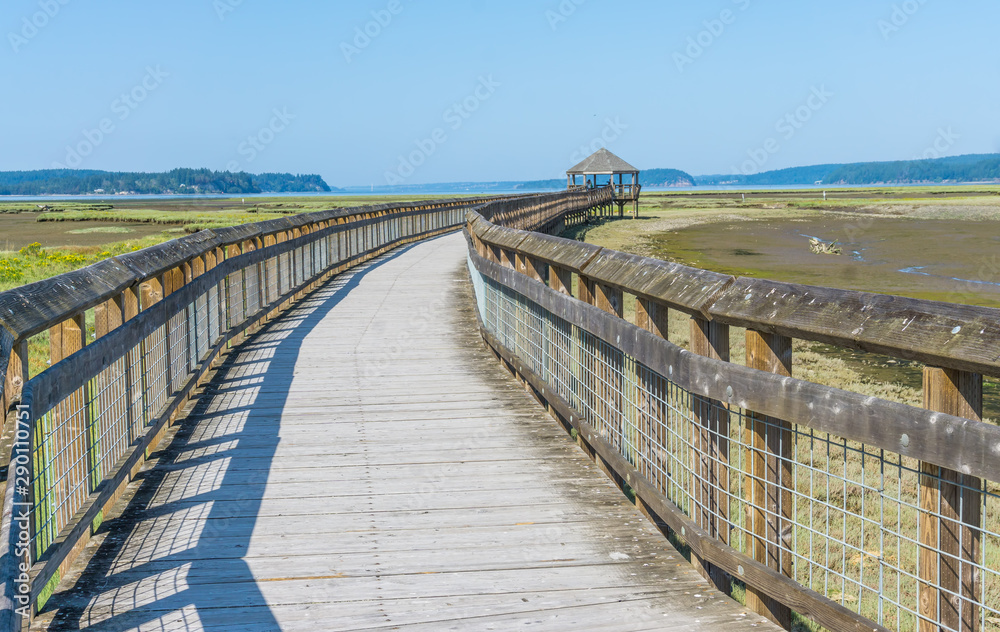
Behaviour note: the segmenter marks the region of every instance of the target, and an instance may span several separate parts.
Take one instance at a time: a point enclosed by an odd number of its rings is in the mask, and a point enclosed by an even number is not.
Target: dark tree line
[[[267,173],[259,175],[244,173],[218,172],[206,169],[175,169],[167,173],[113,172],[74,170],[55,170],[0,172],[0,195],[73,195],[94,194],[99,190],[108,195],[120,193],[156,194],[240,194],[294,192],[328,192],[332,190],[320,176]]]
[[[1000,181],[1000,156],[981,156],[972,161],[965,157],[932,160],[867,163],[843,166],[826,177],[825,182],[832,184],[924,183]]]

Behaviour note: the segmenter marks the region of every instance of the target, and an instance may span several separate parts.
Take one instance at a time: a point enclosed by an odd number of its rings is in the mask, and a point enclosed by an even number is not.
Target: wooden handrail
[[[228,228],[206,230],[192,235],[106,260],[79,270],[0,293],[0,325],[21,340],[38,334],[62,322],[74,314],[89,309],[121,293],[125,288],[137,285],[188,262],[214,249],[279,234],[302,226],[330,221],[346,224],[381,214],[403,217],[438,208],[480,206],[493,198],[470,198],[472,199],[434,201],[423,204],[381,205],[336,211],[323,211]]]
[[[1000,377],[1000,309],[957,304],[724,275],[654,259],[618,252],[548,235],[529,234],[489,222],[482,218],[470,217],[473,233],[486,244],[540,259],[643,298],[659,302],[671,308],[725,324],[925,363],[931,365]]]
[[[513,269],[477,257],[476,263],[481,273],[524,296],[554,315],[578,327],[662,374],[671,376],[674,384],[696,395],[775,418],[793,420],[800,426],[865,444],[884,448],[907,457],[1000,482],[1000,427],[767,372],[692,353],[603,310],[556,291]]]

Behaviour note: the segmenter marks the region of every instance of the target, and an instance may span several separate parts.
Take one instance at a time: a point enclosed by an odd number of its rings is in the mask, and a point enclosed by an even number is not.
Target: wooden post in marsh
[[[981,531],[982,525],[982,483],[980,479],[926,463],[921,463],[919,540],[921,545],[919,561],[920,586],[919,601],[921,619],[920,632],[937,631],[943,629],[965,632],[978,632],[980,618],[979,595],[981,591],[979,566],[982,561]],[[924,408],[977,421],[982,419],[983,379],[981,375],[958,370],[925,367],[923,378]],[[913,436],[909,441],[920,440]]]
[[[694,424],[692,430],[693,460],[692,519],[713,537],[728,545],[730,528],[729,513],[729,444],[730,420],[727,405],[721,402],[700,397],[692,397],[692,409]],[[729,326],[697,317],[691,317],[691,351],[696,354],[728,362],[730,358]],[[719,590],[728,595],[731,591],[727,573],[694,555],[692,559],[705,578],[713,582]]]
[[[745,487],[747,506],[746,555],[789,578],[793,574],[791,544],[793,497],[792,445],[793,437],[791,425],[785,421],[764,416],[748,411],[744,442],[747,447]],[[792,375],[792,338],[747,329],[746,336],[746,367],[788,377]],[[786,629],[791,629],[791,610],[762,592],[747,585],[746,604],[749,609],[766,617]]]
[[[665,402],[668,396],[668,386],[664,377],[657,377],[648,372],[637,372],[636,383],[639,391],[637,399],[639,410],[638,431],[640,435],[640,449],[644,457],[645,464],[639,469],[664,495],[669,497],[667,486],[667,437],[666,426],[668,418]],[[666,305],[638,297],[635,304],[635,325],[665,340],[669,337],[669,311]]]

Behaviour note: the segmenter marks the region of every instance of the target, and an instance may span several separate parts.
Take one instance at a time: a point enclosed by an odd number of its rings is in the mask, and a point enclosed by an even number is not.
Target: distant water
[[[0,202],[86,201],[97,203],[108,203],[125,200],[199,199],[240,199],[299,197],[335,197],[438,196],[467,197],[483,195],[519,195],[558,192],[552,189],[496,189],[485,186],[481,189],[471,188],[458,190],[445,188],[420,191],[349,190],[333,192],[281,193],[203,195],[68,195],[34,196],[0,196]],[[704,193],[721,192],[814,191],[834,191],[840,189],[856,190],[931,186],[924,184],[895,184],[891,185],[788,185],[742,186],[719,185],[672,187],[644,187],[643,192],[700,192]],[[945,184],[941,186],[980,186],[990,183]]]
[[[764,191],[794,191],[799,190],[822,191],[830,191],[848,189],[852,190],[898,188],[943,187],[966,186],[983,186],[996,185],[996,183],[986,182],[974,182],[972,183],[925,184],[890,184],[868,185],[828,185],[824,184],[818,185],[814,184],[808,185],[759,185],[751,186],[729,185],[714,185],[673,187],[663,188],[644,187],[643,191],[667,192],[672,191],[695,192],[741,192]]]
[[[65,195],[31,196],[0,196],[0,202],[39,202],[68,201],[92,203],[119,203],[131,200],[166,200],[189,199],[205,200],[218,199],[243,199],[313,197],[322,198],[351,197],[386,197],[390,196],[405,197],[438,196],[470,197],[481,195],[502,195],[521,194],[552,191],[523,190],[480,190],[413,192],[366,192],[356,191],[288,193],[186,195],[175,194],[169,195]]]
[[[966,279],[955,277],[937,275],[926,272],[927,266],[911,266],[898,271],[905,274],[914,274],[924,276],[950,280],[968,284],[991,286],[1000,287],[1000,283],[983,280]]]

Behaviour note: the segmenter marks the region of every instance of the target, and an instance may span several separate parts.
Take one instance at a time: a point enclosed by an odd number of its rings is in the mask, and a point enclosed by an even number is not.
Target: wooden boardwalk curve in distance
[[[777,629],[712,590],[486,351],[478,334],[465,264],[464,237],[454,234],[399,250],[337,279],[260,332],[227,359],[158,458],[152,460],[35,623],[35,629],[144,630],[712,630]]]

